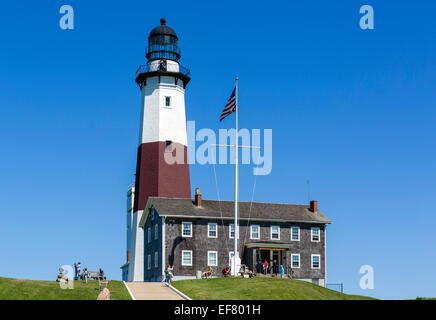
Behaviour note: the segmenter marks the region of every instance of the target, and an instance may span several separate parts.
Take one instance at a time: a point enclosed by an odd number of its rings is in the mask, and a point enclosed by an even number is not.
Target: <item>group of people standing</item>
[[[279,263],[275,259],[271,262],[267,262],[269,261],[265,259],[263,263],[261,259],[260,258],[257,263],[257,273],[261,273],[265,274],[265,275],[269,273],[277,276],[279,273],[282,278],[285,276],[285,271],[283,265],[279,265]]]
[[[81,265],[81,264],[79,261],[78,263],[74,263],[75,275],[74,280],[83,280],[87,281],[88,277],[88,269],[85,267],[82,272]]]

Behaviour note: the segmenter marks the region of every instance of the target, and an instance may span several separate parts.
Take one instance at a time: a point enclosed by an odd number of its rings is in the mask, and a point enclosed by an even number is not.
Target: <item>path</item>
[[[132,294],[136,300],[185,300],[181,296],[169,288],[162,282],[126,282],[126,284],[130,290]]]

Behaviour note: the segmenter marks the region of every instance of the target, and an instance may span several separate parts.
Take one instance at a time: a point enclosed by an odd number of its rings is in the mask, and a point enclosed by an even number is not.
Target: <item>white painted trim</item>
[[[291,231],[290,229],[291,233],[291,241],[297,242],[300,241],[301,237],[300,230],[301,230],[299,226],[291,226]],[[293,239],[293,230],[292,230],[293,228],[297,228],[298,230],[298,239],[296,240]]]
[[[301,258],[300,254],[294,253],[292,253],[291,256],[291,268],[294,269],[300,269],[301,265]],[[293,264],[293,256],[298,256],[298,267],[294,267]]]
[[[320,242],[321,236],[321,229],[318,227],[312,227],[311,230],[311,242]],[[314,229],[318,229],[318,240],[313,240],[313,233]]]
[[[321,255],[319,254],[312,254],[311,257],[311,269],[321,269]],[[313,266],[313,257],[316,257],[314,256],[318,256],[319,260],[319,267],[317,267],[317,268]]]
[[[182,237],[192,237],[193,233],[193,226],[192,222],[186,221],[182,221],[181,226],[181,230],[182,228],[181,233]],[[190,235],[184,235],[184,228],[183,230],[184,224],[190,224]]]
[[[208,266],[218,266],[218,252],[216,251],[208,251],[207,254]],[[210,253],[215,253],[216,257],[216,264],[211,264],[210,261]]]
[[[183,298],[187,300],[193,300],[190,297],[178,290],[170,284],[166,283],[167,286],[172,290],[178,294]]]
[[[207,232],[208,238],[218,238],[218,223],[214,222],[210,222],[209,224],[208,222]],[[216,236],[210,236],[210,226],[211,224],[215,224],[216,228],[215,230],[216,234]]]
[[[184,266],[192,266],[193,264],[193,251],[191,250],[182,250],[181,253],[182,253],[181,256],[181,265]],[[184,264],[184,252],[190,252],[191,256],[191,263],[189,264]]]
[[[127,285],[125,281],[123,281],[124,284],[128,292],[132,299],[132,300],[136,300],[131,291]]]
[[[278,225],[271,225],[270,228],[270,240],[276,240],[276,241],[280,240],[280,226]],[[274,227],[278,227],[278,238],[276,239],[272,237],[273,233],[272,228]]]
[[[260,225],[254,224],[252,225],[250,225],[250,239],[256,240],[260,240]],[[258,228],[258,237],[253,237],[253,233],[252,228],[253,226],[257,226]]]

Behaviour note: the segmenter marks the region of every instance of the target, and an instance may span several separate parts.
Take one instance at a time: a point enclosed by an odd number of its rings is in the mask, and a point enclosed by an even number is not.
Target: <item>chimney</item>
[[[202,197],[200,193],[200,189],[197,187],[195,191],[195,204],[197,207],[201,207],[202,205]]]
[[[317,200],[314,200],[310,201],[310,210],[313,212],[317,212],[318,210],[317,204]]]

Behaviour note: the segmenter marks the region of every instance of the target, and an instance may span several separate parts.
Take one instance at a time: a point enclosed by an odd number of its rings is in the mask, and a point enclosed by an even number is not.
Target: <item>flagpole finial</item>
[[[237,80],[239,80],[237,76],[236,79]]]

